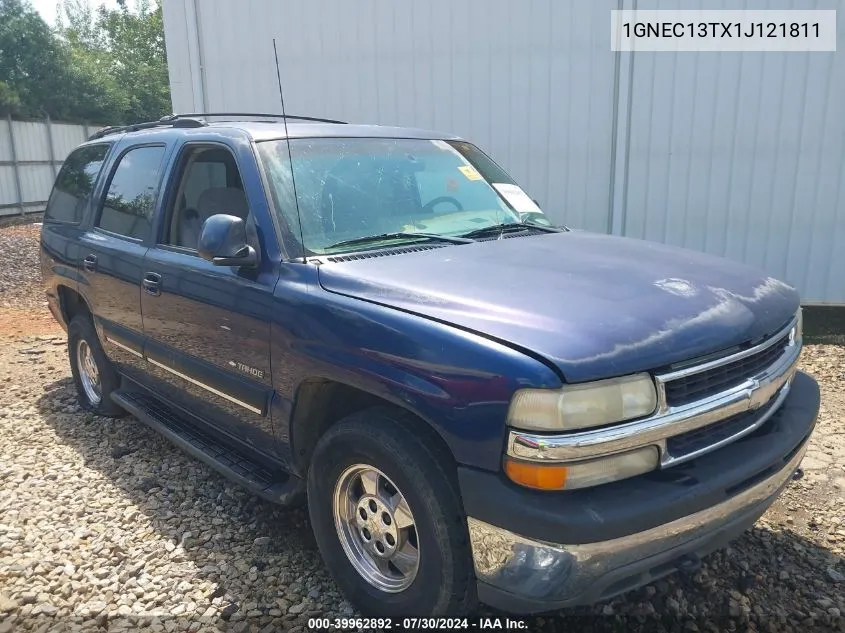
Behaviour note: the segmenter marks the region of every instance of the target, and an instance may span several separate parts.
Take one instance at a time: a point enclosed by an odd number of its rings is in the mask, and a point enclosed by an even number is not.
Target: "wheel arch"
[[[76,316],[81,314],[93,317],[90,307],[84,297],[76,290],[65,284],[59,284],[57,287],[57,293],[62,317],[65,321],[65,325],[69,325],[72,319]]]
[[[301,382],[296,392],[290,423],[290,441],[294,468],[303,475],[307,472],[315,448],[320,438],[335,424],[347,416],[372,407],[382,407],[395,410],[409,432],[428,442],[441,456],[457,466],[457,461],[446,440],[433,424],[407,406],[362,388],[329,378],[313,377]]]

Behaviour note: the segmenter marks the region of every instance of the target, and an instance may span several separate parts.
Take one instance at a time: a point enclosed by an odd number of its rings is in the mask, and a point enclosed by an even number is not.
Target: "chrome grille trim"
[[[786,336],[788,336],[797,323],[797,318],[793,318],[790,323],[778,332],[761,343],[748,349],[701,364],[695,365],[672,372],[660,374],[658,378],[665,383],[682,377],[686,377],[735,362],[742,359],[758,354],[781,341]],[[795,342],[790,340],[789,344],[791,345]]]
[[[701,449],[680,454],[674,456],[668,446],[662,455],[661,466],[676,465],[688,461],[722,447],[750,434],[767,422],[777,411],[787,396],[791,385],[791,374],[789,379],[778,392],[771,407],[755,420],[741,430],[721,440],[712,443]]]
[[[676,465],[704,454],[734,441],[758,428],[775,413],[787,394],[792,377],[796,371],[801,349],[801,340],[793,335],[798,320],[797,316],[783,329],[758,345],[724,357],[679,370],[659,374],[655,376],[658,400],[657,412],[647,418],[597,429],[558,435],[546,435],[512,429],[508,435],[507,454],[522,459],[543,462],[566,462],[594,458],[650,445],[658,446],[661,453],[661,467]],[[665,384],[670,381],[734,362],[761,352],[783,340],[784,335],[790,338],[779,358],[767,368],[737,385],[711,396],[679,406],[669,406],[666,401]],[[690,454],[673,456],[667,451],[666,440],[670,437],[704,427],[741,413],[759,408],[776,396],[779,400],[759,419],[736,435]]]
[[[778,359],[788,344],[789,334],[783,334],[771,346],[756,353],[719,366],[678,378],[663,382],[667,406],[677,406],[695,402],[730,388],[765,369]]]

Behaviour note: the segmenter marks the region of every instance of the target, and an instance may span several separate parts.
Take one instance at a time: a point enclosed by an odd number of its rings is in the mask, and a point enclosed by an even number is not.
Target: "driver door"
[[[240,216],[248,223],[253,221],[235,153],[228,146],[216,143],[185,143],[180,149],[162,214],[156,242],[145,255],[141,299],[144,331],[146,339],[145,352],[150,365],[150,387],[169,401],[256,450],[273,453],[274,442],[268,407],[272,390],[270,366],[270,330],[268,318],[276,276],[266,257],[258,269],[218,266],[197,256],[197,243],[203,221],[217,212]]]

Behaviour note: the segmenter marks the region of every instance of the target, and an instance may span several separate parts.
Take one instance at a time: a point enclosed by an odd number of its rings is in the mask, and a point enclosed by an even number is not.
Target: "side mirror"
[[[254,267],[258,262],[258,255],[253,247],[248,245],[245,222],[240,217],[224,214],[217,214],[210,217],[203,223],[198,244],[198,253],[204,259],[211,261],[214,265],[225,266]]]

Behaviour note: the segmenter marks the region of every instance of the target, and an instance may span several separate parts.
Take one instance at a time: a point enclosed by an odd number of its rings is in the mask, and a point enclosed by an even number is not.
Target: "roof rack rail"
[[[208,123],[181,115],[167,115],[155,121],[141,122],[133,124],[117,126],[109,126],[102,129],[89,136],[88,140],[95,140],[111,134],[130,132],[158,127],[169,126],[174,127],[193,128],[206,126]]]
[[[348,124],[344,121],[325,118],[304,116],[264,113],[227,112],[223,113],[194,113],[174,115],[176,117],[189,117],[193,118],[212,117],[252,117],[297,120],[337,124]]]
[[[206,127],[207,123],[198,119],[212,117],[251,117],[295,120],[339,124],[346,124],[346,122],[332,119],[305,116],[259,113],[246,113],[228,112],[226,113],[195,113],[167,115],[157,120],[126,125],[105,127],[91,135],[88,140],[95,140],[111,134],[129,132],[166,126],[188,128]]]

